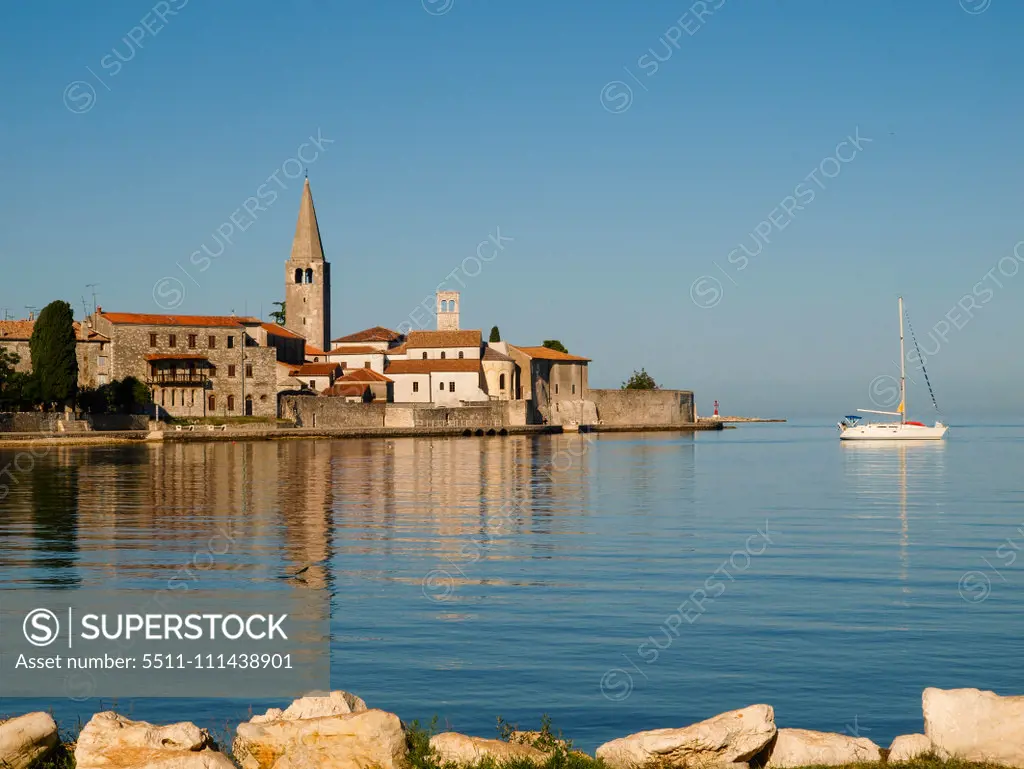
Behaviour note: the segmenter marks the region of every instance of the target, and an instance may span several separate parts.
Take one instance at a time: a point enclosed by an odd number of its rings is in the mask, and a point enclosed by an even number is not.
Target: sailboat
[[[840,440],[894,440],[901,441],[924,440],[942,440],[949,428],[937,420],[932,427],[916,421],[906,421],[906,398],[903,311],[903,299],[901,295],[898,299],[900,339],[900,403],[896,412],[857,409],[860,412],[900,417],[899,421],[879,423],[863,422],[860,416],[846,416],[838,424]]]

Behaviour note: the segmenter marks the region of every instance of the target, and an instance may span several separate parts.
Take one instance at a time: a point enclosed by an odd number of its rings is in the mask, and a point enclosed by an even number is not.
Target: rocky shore
[[[494,767],[589,767],[593,769],[781,769],[859,764],[897,764],[922,760],[970,762],[992,766],[1024,767],[1024,696],[1002,696],[975,689],[942,690],[928,687],[922,695],[924,734],[898,736],[886,751],[866,738],[794,728],[777,728],[772,706],[758,703],[687,726],[639,732],[602,744],[591,758],[549,732],[508,732],[502,741],[447,732],[430,735],[404,723],[393,713],[368,707],[360,697],[341,691],[298,699],[286,709],[272,709],[237,726],[229,758],[206,731],[189,722],[161,726],[128,719],[111,711],[95,714],[73,744],[61,747],[57,726],[49,714],[37,712],[0,722],[0,768],[73,767],[80,769],[399,769]],[[55,758],[64,749],[67,760]]]

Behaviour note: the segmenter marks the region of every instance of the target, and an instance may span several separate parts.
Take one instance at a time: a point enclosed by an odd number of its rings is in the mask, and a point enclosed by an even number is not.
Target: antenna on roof
[[[83,321],[88,315],[87,305],[84,296],[81,297],[81,298],[83,309]]]
[[[97,296],[96,287],[100,284],[96,283],[90,283],[85,286],[92,289],[93,302],[94,308],[94,315],[97,310]]]

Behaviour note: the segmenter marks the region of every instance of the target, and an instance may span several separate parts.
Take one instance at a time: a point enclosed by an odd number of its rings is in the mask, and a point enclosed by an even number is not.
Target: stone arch
[[[297,284],[301,284],[303,281],[303,272],[301,268],[296,268],[294,275],[294,282]]]
[[[313,276],[313,272],[312,268],[306,268],[304,276],[305,280],[303,281],[307,284],[313,284],[314,281]]]

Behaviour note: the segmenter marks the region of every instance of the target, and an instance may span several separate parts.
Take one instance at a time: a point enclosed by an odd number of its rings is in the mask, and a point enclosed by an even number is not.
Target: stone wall
[[[296,426],[310,428],[372,428],[385,426],[385,403],[351,403],[339,398],[296,395],[285,395],[280,398],[281,418],[295,420]]]
[[[93,431],[113,431],[144,430],[148,429],[149,421],[149,415],[103,414],[87,415],[85,419]]]
[[[440,427],[495,428],[527,425],[527,404],[523,402],[493,402],[470,406],[448,407],[420,404],[349,403],[337,398],[294,395],[286,395],[281,398],[281,418],[294,420],[299,427],[338,428],[370,428],[374,427],[417,428]]]
[[[28,412],[5,412],[0,414],[0,432],[58,432],[57,423],[61,416],[56,413]]]
[[[587,397],[596,404],[598,423],[603,425],[638,426],[659,426],[694,423],[695,419],[694,400],[692,391],[672,390],[646,390],[590,389]]]

